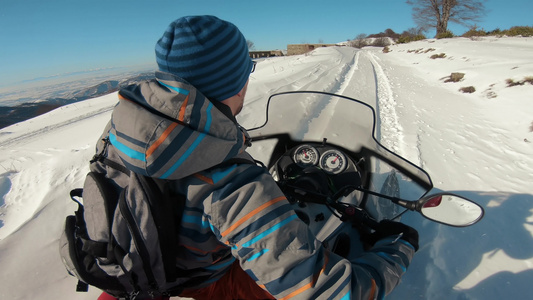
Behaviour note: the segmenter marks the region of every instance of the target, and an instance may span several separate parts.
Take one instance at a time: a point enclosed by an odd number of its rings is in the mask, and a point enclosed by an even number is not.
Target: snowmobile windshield
[[[299,91],[275,94],[270,97],[266,106],[266,114],[261,119],[253,120],[254,124],[247,126],[250,122],[244,124],[252,138],[253,145],[250,149],[255,158],[267,163],[271,166],[282,152],[301,143],[327,143],[340,148],[354,160],[371,160],[371,172],[374,179],[381,178],[381,183],[372,183],[372,191],[383,192],[383,183],[392,172],[399,177],[407,178],[418,185],[417,192],[412,195],[405,195],[406,199],[417,200],[433,187],[429,174],[412,163],[381,145],[376,137],[377,125],[375,110],[368,104],[348,97],[322,92],[303,92]],[[283,140],[283,142],[270,141],[274,139]],[[271,143],[262,143],[268,139]],[[392,194],[387,196],[400,196]]]

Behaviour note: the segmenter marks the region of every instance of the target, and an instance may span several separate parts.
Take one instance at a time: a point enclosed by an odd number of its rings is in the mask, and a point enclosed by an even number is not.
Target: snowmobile
[[[372,232],[380,221],[386,219],[398,221],[407,211],[415,211],[430,220],[447,225],[458,227],[471,226],[483,218],[484,210],[480,205],[459,195],[445,192],[429,193],[433,188],[433,183],[428,173],[408,160],[383,146],[376,137],[379,131],[375,110],[370,104],[348,97],[319,91],[297,91],[274,94],[268,99],[264,120],[255,120],[256,124],[244,124],[253,142],[248,151],[265,164],[300,218],[323,244],[337,252],[342,252],[345,257],[357,255],[365,249],[361,237]]]

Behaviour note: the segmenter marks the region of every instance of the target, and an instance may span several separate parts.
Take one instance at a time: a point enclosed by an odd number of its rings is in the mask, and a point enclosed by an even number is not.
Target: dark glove
[[[373,243],[385,238],[391,236],[402,234],[401,239],[406,241],[410,244],[415,248],[415,253],[419,248],[419,236],[417,231],[413,228],[402,223],[388,220],[382,220],[378,225],[374,233],[371,234],[372,239]]]

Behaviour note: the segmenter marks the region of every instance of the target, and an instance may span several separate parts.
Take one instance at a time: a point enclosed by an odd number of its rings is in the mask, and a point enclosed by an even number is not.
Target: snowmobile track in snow
[[[353,57],[350,63],[343,69],[343,74],[344,72],[342,83],[341,81],[338,88],[335,92],[334,90],[333,93],[343,95],[345,90],[351,82],[354,77],[355,72],[359,69],[359,59],[361,51],[357,51]]]
[[[373,52],[365,51],[366,56],[372,64],[376,83],[376,110],[378,122],[377,127],[377,137],[381,144],[393,151],[401,155],[405,155],[406,153],[403,129],[400,122],[400,117],[396,109],[397,103],[394,94],[392,85],[379,61],[379,59]]]

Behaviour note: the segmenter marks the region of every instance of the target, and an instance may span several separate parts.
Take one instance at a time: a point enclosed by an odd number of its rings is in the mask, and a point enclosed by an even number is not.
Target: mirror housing
[[[449,193],[439,193],[426,196],[417,201],[416,210],[426,218],[439,223],[457,227],[466,227],[474,224],[481,220],[484,215],[484,209],[476,203],[463,197]]]

